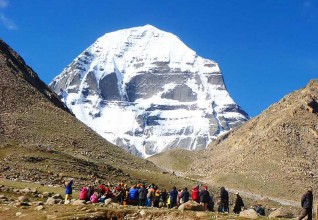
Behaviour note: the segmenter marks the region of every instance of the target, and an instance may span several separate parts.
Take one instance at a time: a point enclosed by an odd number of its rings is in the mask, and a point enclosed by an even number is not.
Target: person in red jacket
[[[197,201],[195,202],[200,203],[199,190],[199,186],[196,186],[192,188],[192,195],[191,196],[193,201]]]
[[[89,200],[88,189],[87,187],[83,187],[80,192],[79,199],[82,200],[88,201]]]
[[[99,188],[100,190],[101,195],[104,195],[106,190],[105,185],[104,184],[100,184]]]

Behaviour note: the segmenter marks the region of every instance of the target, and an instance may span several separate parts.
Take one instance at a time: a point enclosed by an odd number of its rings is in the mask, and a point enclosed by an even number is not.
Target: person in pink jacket
[[[95,191],[91,197],[90,196],[90,201],[93,203],[98,203],[99,199],[98,193],[96,192]]]

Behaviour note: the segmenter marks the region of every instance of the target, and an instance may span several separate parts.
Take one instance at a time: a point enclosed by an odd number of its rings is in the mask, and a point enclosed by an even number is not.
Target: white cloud
[[[2,25],[8,29],[11,30],[17,30],[17,26],[12,20],[5,16],[6,15],[2,12],[0,12],[0,25]],[[8,7],[9,3],[9,0],[0,0],[0,10],[5,8]]]
[[[0,13],[0,23],[6,27],[7,29],[12,30],[17,30],[17,25],[3,14],[4,13]]]
[[[0,8],[6,8],[9,4],[8,0],[0,0]]]

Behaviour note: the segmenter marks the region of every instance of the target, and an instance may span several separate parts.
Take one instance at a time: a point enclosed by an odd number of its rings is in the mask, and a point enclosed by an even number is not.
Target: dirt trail
[[[265,198],[278,203],[282,205],[296,207],[300,207],[300,201],[297,201],[284,199],[268,196],[245,191],[229,188],[225,186],[224,186],[229,192],[233,193],[237,192],[242,196],[255,200],[261,200]],[[209,184],[214,185],[216,184],[212,181],[211,181],[204,179],[198,179],[199,182],[211,183]],[[182,177],[185,177],[186,175],[184,173],[180,172],[175,172],[175,175]]]
[[[279,203],[282,205],[297,207],[300,207],[300,202],[278,198],[268,196],[264,195],[257,194],[249,192],[238,190],[225,187],[229,192],[233,193],[237,192],[241,195],[245,197],[247,197],[256,200],[260,200],[266,198],[267,198],[272,201]]]

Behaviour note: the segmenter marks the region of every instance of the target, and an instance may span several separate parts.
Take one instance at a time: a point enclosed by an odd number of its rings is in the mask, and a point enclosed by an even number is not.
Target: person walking
[[[242,206],[244,209],[244,204],[242,199],[238,192],[234,193],[236,194],[236,198],[233,211],[235,214],[239,214],[242,210]]]
[[[72,191],[73,179],[69,180],[71,181],[67,181],[64,183],[65,187],[65,200],[64,204],[69,204],[71,199],[72,193]]]
[[[219,211],[223,213],[225,212],[229,212],[229,196],[227,190],[226,191],[224,187],[221,187],[220,190],[220,197],[221,199],[220,204]]]
[[[301,201],[302,210],[301,214],[298,219],[299,220],[300,220],[306,217],[306,215],[308,220],[312,220],[312,215],[313,199],[313,195],[312,188],[309,188],[306,193],[302,196]]]

